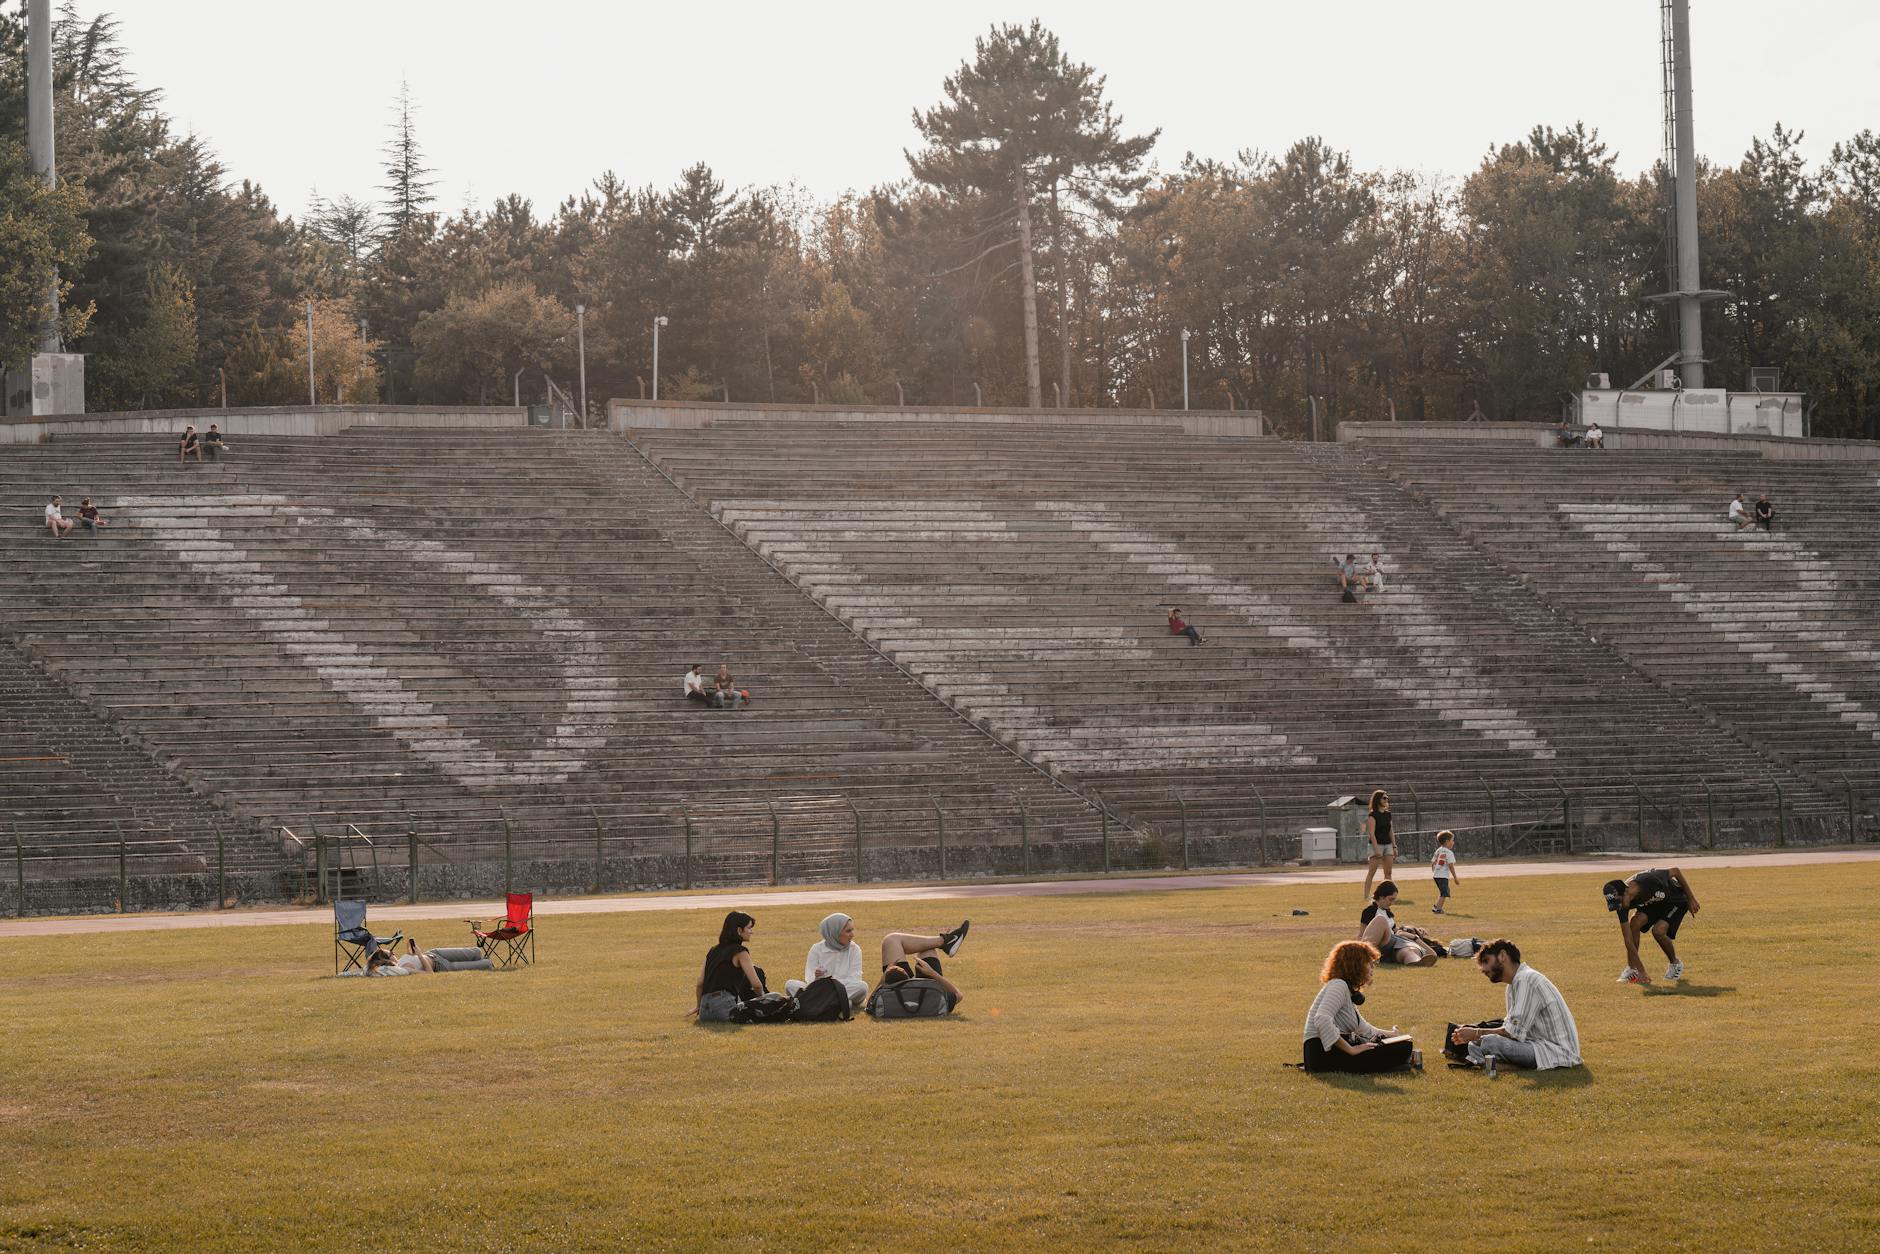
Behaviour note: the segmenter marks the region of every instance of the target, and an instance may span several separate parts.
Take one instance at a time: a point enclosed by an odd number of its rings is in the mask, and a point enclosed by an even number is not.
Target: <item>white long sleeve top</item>
[[[809,947],[806,958],[803,980],[806,984],[815,981],[817,968],[822,968],[829,977],[837,979],[848,989],[852,996],[867,989],[867,985],[862,976],[862,955],[860,946],[854,943],[842,948],[833,947],[822,940]]]
[[[1323,1049],[1332,1050],[1340,1034],[1351,1034],[1363,1042],[1380,1039],[1385,1033],[1363,1019],[1352,999],[1350,987],[1344,980],[1334,978],[1323,983],[1309,1010],[1304,1029],[1304,1040],[1318,1039]]]

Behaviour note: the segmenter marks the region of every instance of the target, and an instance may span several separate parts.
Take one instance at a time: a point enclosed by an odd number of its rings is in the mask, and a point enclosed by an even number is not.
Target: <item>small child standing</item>
[[[1432,859],[1431,868],[1439,898],[1438,903],[1432,907],[1432,914],[1445,914],[1445,905],[1451,894],[1452,881],[1459,884],[1459,876],[1456,872],[1456,858],[1454,850],[1454,832],[1444,829],[1436,834],[1437,845]]]

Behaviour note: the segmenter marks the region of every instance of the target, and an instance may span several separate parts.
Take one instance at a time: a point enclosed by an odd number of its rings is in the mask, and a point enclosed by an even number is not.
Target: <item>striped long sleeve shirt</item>
[[[1537,1070],[1581,1065],[1580,1044],[1575,1022],[1561,994],[1548,978],[1530,966],[1521,964],[1505,992],[1506,1012],[1504,1026],[1509,1035],[1535,1047]]]

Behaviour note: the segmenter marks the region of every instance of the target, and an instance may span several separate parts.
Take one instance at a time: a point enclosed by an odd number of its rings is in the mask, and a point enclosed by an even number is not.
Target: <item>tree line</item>
[[[664,187],[630,187],[610,170],[545,213],[517,194],[452,214],[439,207],[421,143],[420,106],[401,90],[383,141],[383,180],[369,193],[322,196],[297,220],[226,170],[200,138],[176,132],[156,90],[133,81],[110,17],[81,20],[68,3],[54,27],[60,188],[34,179],[26,153],[23,19],[0,11],[0,356],[17,363],[31,350],[46,265],[60,265],[68,345],[87,354],[91,408],[289,404],[306,400],[306,303],[311,302],[320,401],[490,404],[540,398],[544,374],[570,387],[576,367],[576,305],[583,305],[589,397],[650,392],[654,317],[663,314],[661,396],[731,401],[1171,407],[1181,404],[1184,330],[1193,405],[1261,409],[1283,433],[1347,419],[1549,418],[1593,370],[1629,384],[1677,347],[1667,307],[1647,299],[1665,288],[1668,193],[1663,165],[1628,175],[1595,132],[1578,123],[1490,146],[1477,169],[1457,181],[1357,167],[1333,142],[1306,136],[1281,153],[1189,154],[1165,173],[1148,167],[1158,133],[1131,130],[1106,99],[1104,79],[1038,24],[993,27],[913,119],[919,138],[904,181],[819,201],[796,186],[730,188],[702,161]],[[1704,286],[1731,292],[1704,314],[1712,385],[1744,387],[1750,367],[1779,367],[1784,388],[1809,392],[1817,435],[1880,436],[1880,138],[1867,129],[1808,161],[1801,136],[1776,125],[1733,166],[1699,163]]]

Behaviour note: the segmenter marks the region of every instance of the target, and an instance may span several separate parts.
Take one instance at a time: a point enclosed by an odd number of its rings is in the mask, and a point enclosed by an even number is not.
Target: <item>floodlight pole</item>
[[[585,341],[584,332],[585,304],[576,304],[579,371],[579,401],[581,413],[581,426],[585,429],[587,413],[587,399],[585,373]]]
[[[1188,348],[1191,332],[1187,329],[1183,329],[1180,334],[1182,349],[1183,411],[1189,410],[1189,377]]]
[[[309,406],[317,405],[315,386],[315,362],[313,308],[312,301],[308,300],[305,304],[307,333],[307,359],[309,394]]]
[[[653,318],[652,399],[657,401],[659,397],[659,350],[660,328],[668,324],[668,318],[662,314]]]
[[[1697,160],[1692,113],[1693,90],[1690,45],[1689,0],[1672,0],[1676,163],[1675,176],[1675,207],[1678,259],[1677,290],[1682,358],[1679,367],[1681,380],[1686,388],[1704,388],[1698,231],[1695,177]]]
[[[51,23],[50,0],[28,0],[27,103],[29,152],[34,171],[44,179],[48,187],[57,187],[53,98],[54,69],[51,46]],[[59,306],[59,280],[56,268],[46,275],[45,306],[39,328],[38,351],[42,353],[62,353]]]

